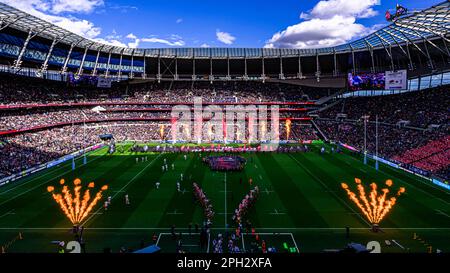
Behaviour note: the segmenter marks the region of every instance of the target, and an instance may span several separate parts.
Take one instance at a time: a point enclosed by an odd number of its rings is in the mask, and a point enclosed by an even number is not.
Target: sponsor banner
[[[385,74],[385,90],[406,90],[407,88],[407,70],[400,70],[398,71],[386,71]]]
[[[380,162],[395,168],[399,168],[399,165],[383,158],[375,156],[373,156],[372,157],[374,160],[378,160]]]
[[[450,185],[448,181],[441,181],[435,178],[432,179],[433,184],[435,184],[448,190],[450,190]]]
[[[355,152],[359,152],[359,150],[349,145],[344,143],[340,143],[340,145],[347,149]]]

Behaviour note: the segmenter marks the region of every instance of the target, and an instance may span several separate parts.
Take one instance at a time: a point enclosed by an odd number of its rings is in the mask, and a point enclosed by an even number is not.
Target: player
[[[175,166],[173,162],[172,164],[171,167],[172,165],[172,170],[176,169],[175,168]]]
[[[105,201],[104,204],[104,210],[107,211],[108,209],[108,205],[109,205],[108,201]]]
[[[159,189],[160,183],[159,181],[155,183],[156,189]]]
[[[180,176],[180,180],[183,181],[183,173],[181,173]]]
[[[325,152],[325,147],[322,147],[321,150],[321,154],[324,154]]]
[[[127,193],[125,196],[125,203],[126,205],[130,205],[129,196]]]
[[[253,180],[252,178],[249,178],[249,185],[252,186]]]
[[[187,155],[185,153],[184,155],[184,159],[186,162],[187,158]]]
[[[138,163],[139,159],[140,158],[136,157],[136,163]]]
[[[162,166],[162,172],[166,171],[165,170],[165,166],[163,164]]]
[[[111,204],[112,197],[110,196],[109,195],[107,199],[109,204]]]
[[[177,191],[180,192],[181,192],[181,186],[180,182],[177,182]]]
[[[167,162],[166,158],[164,158],[164,164],[168,163]]]

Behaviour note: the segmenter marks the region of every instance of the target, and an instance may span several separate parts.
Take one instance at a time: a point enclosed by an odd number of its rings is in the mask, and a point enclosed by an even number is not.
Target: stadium
[[[449,133],[450,35],[450,1],[430,3],[425,9],[409,11],[399,4],[393,13],[387,12],[385,25],[362,37],[336,46],[304,48],[173,47],[163,48],[122,47],[89,39],[5,3],[0,4],[0,253],[155,253],[334,253],[338,252],[407,253],[438,253],[450,251],[450,137]]]

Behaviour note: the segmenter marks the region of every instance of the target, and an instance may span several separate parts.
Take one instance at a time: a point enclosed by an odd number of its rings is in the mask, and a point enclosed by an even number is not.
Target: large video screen
[[[384,90],[385,88],[385,73],[361,73],[355,74],[349,73],[348,76],[348,83],[349,89],[350,91],[365,90]]]

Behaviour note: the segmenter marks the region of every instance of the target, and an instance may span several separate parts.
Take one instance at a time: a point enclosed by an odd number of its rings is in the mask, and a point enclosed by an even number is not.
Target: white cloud
[[[326,1],[322,1],[318,2],[314,8],[310,12],[311,16],[315,18],[319,18],[323,19],[330,18],[336,15],[340,15],[345,17],[367,18],[377,15],[376,11],[374,11],[372,7],[380,4],[380,0],[330,0]]]
[[[233,44],[236,39],[236,38],[229,33],[220,31],[221,30],[217,30],[216,33],[217,40],[225,44],[229,45]]]
[[[175,34],[169,35],[171,36],[167,39],[159,38],[155,35],[151,35],[147,37],[142,38],[138,38],[137,36],[132,33],[131,33],[126,36],[126,38],[130,39],[135,41],[128,43],[128,47],[133,48],[137,48],[140,44],[141,42],[150,43],[157,43],[166,45],[171,46],[183,46],[186,44],[185,43],[181,36]]]
[[[202,48],[208,48],[211,46],[209,44],[203,43],[203,44],[199,46]]]
[[[309,13],[300,13],[300,19],[304,20],[297,24],[288,27],[284,30],[277,32],[266,43],[265,48],[313,48],[333,46],[345,43],[353,39],[358,38],[369,33],[373,28],[369,28],[356,22],[358,18],[367,18],[375,16],[378,13],[372,8],[379,4],[379,0],[324,0],[317,3]]]
[[[111,39],[95,38],[96,39],[92,39],[97,42],[102,43],[113,46],[123,47],[127,47],[127,45],[120,41],[115,39]]]
[[[134,33],[129,33],[126,37],[126,38],[131,39],[137,39],[136,35],[132,34]]]
[[[93,11],[96,7],[104,5],[104,1],[102,0],[51,0],[51,4],[52,2],[50,11],[53,13],[57,14],[66,12],[71,13],[71,12],[80,13],[89,13]]]
[[[159,38],[153,37],[151,38],[145,38],[141,39],[142,42],[151,43],[157,43],[164,44],[170,46],[184,46],[185,44],[186,43],[182,40],[171,40]]]
[[[183,18],[178,18],[176,21],[177,24],[179,24],[183,22]]]

